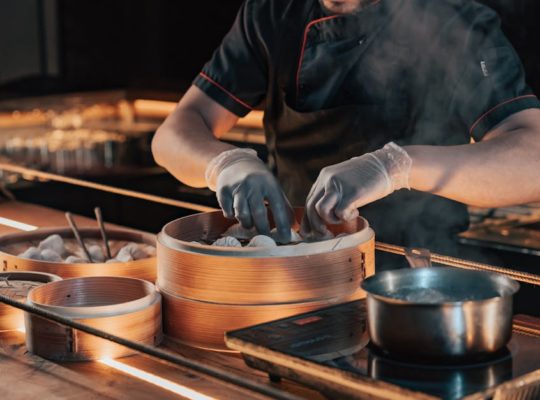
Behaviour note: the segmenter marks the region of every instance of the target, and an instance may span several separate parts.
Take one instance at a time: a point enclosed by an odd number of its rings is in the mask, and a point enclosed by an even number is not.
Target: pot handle
[[[405,256],[411,268],[423,268],[432,266],[431,259],[431,254],[428,249],[420,248],[405,248]]]

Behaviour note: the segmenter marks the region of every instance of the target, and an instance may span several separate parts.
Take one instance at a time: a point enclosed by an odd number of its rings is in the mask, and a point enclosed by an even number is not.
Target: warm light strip
[[[152,374],[110,358],[104,358],[99,360],[99,362],[124,373],[174,393],[189,399],[196,400],[214,400],[214,398],[204,395],[196,391],[171,381]]]
[[[13,220],[2,217],[0,217],[0,224],[25,231],[32,231],[38,229],[38,227]]]

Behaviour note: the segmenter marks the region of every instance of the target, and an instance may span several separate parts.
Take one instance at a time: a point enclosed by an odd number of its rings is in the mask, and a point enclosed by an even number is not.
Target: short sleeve
[[[263,101],[267,87],[267,56],[265,52],[265,45],[258,24],[258,15],[257,8],[260,1],[247,0],[241,7],[232,28],[224,38],[221,44],[215,51],[193,83],[210,97],[233,113],[241,117],[245,115]]]
[[[458,51],[451,51],[449,63],[455,70],[452,88],[450,89],[452,96],[450,107],[454,116],[461,119],[469,128],[470,136],[477,141],[481,140],[490,130],[510,115],[528,108],[540,108],[540,102],[525,82],[524,70],[517,54],[501,30],[498,15],[492,10],[483,6],[478,6],[474,9],[473,17],[466,18],[468,26],[454,26],[454,29],[464,31],[463,35],[454,35],[453,39],[459,38],[461,43],[457,45]]]

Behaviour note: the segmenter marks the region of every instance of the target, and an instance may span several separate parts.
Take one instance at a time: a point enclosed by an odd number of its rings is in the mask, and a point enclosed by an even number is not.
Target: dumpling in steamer
[[[101,246],[96,245],[93,245],[89,246],[88,251],[89,252],[93,262],[104,262],[105,260],[105,255],[101,247]]]
[[[53,250],[49,249],[45,249],[41,251],[41,260],[45,261],[54,262],[63,262],[63,260],[61,256]]]
[[[276,243],[271,237],[263,235],[258,235],[254,237],[253,237],[247,246],[247,247],[251,247],[270,248],[277,247]]]
[[[249,240],[256,236],[257,232],[255,228],[247,229],[242,227],[240,223],[232,225],[220,236],[225,237],[232,237],[241,240]]]
[[[125,262],[142,259],[148,257],[147,253],[142,250],[138,243],[129,243],[121,248],[115,257],[118,261]]]
[[[22,253],[17,256],[19,257],[29,259],[37,260],[41,260],[41,252],[38,248],[34,247],[31,247]]]
[[[61,256],[66,252],[65,248],[64,241],[60,235],[55,234],[49,236],[45,239],[39,243],[38,248],[42,251],[48,249],[53,251],[57,254]]]
[[[67,257],[64,262],[66,263],[75,264],[82,264],[89,263],[89,261],[87,259],[81,258],[77,256],[73,255]]]
[[[213,243],[212,242],[212,246],[233,247],[242,247],[241,242],[240,244],[239,240],[234,237],[230,236],[226,236],[218,239]]]

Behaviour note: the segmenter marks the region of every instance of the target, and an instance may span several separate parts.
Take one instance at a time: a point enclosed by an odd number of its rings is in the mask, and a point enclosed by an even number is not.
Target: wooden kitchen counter
[[[265,397],[238,387],[224,383],[216,379],[140,355],[114,360],[121,364],[113,366],[99,362],[53,363],[28,353],[24,345],[24,333],[16,331],[0,333],[0,398],[13,400],[32,399],[46,400],[51,399],[136,399],[153,400],[186,398],[191,399],[261,399]],[[277,387],[305,398],[314,399],[323,399],[320,394],[295,383],[287,381],[277,384],[270,383],[266,375],[248,368],[239,356],[222,354],[196,349],[181,345],[164,343],[163,347],[176,352],[186,357],[230,372],[249,380],[254,380],[270,386]],[[51,227],[66,226],[64,212],[21,202],[1,202],[0,207],[0,235],[37,227]],[[144,380],[148,378],[144,373],[151,374],[166,380],[165,385],[173,385],[176,393]],[[95,226],[95,221],[86,217],[75,216],[78,226]],[[127,365],[129,372],[139,374],[135,378],[125,371]],[[123,372],[115,368],[125,368]]]

